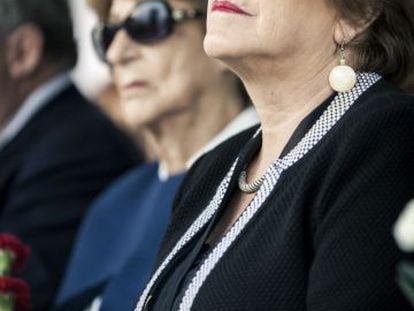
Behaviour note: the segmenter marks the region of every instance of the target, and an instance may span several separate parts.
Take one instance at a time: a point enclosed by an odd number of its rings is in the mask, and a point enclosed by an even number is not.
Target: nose
[[[139,45],[132,40],[128,35],[124,29],[120,29],[115,36],[107,51],[106,57],[108,62],[112,65],[119,64],[126,64],[140,57],[141,56]]]

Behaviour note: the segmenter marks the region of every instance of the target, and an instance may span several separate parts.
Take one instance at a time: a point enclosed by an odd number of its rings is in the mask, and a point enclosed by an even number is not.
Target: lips
[[[148,82],[141,80],[138,80],[131,82],[125,85],[125,89],[129,89],[140,88],[146,87],[148,86]]]
[[[212,7],[212,12],[217,11],[221,12],[237,14],[250,16],[248,15],[251,15],[236,5],[228,1],[223,1],[217,0],[213,2]]]

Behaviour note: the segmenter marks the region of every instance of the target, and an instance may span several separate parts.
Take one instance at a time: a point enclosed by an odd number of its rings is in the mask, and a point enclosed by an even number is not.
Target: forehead
[[[149,1],[147,0],[113,0],[110,8],[109,15],[109,20],[113,22],[118,22],[124,20],[131,12],[135,6],[139,3]],[[192,0],[169,0],[167,1],[173,9],[190,9],[196,7],[198,1]]]

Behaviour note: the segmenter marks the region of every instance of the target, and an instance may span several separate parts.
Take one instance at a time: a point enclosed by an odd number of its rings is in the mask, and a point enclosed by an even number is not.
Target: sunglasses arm
[[[172,19],[176,22],[184,21],[185,20],[192,19],[201,18],[205,16],[205,13],[199,10],[174,10],[172,13]]]

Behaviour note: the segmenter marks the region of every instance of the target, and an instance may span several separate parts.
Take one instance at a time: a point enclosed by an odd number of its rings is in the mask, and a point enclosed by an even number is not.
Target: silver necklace
[[[246,170],[244,170],[239,174],[238,185],[240,190],[245,193],[250,193],[248,194],[254,193],[258,191],[262,185],[265,179],[264,175],[250,183],[247,183],[246,178],[247,180],[247,174]]]

